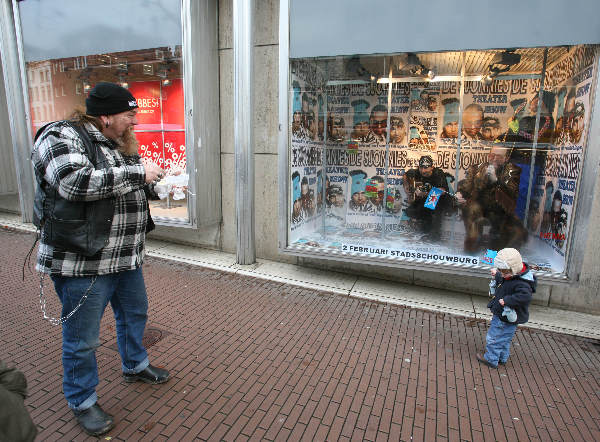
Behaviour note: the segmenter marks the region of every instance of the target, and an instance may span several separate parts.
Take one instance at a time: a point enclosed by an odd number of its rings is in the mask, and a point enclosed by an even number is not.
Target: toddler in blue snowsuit
[[[495,287],[491,284],[491,291],[494,291],[492,299],[488,305],[493,315],[486,339],[486,351],[484,355],[477,354],[477,358],[480,362],[496,369],[498,364],[505,365],[510,353],[510,346],[518,324],[527,323],[529,316],[528,308],[532,298],[532,294],[536,289],[536,279],[527,264],[523,263],[521,255],[516,249],[506,248],[499,251],[494,260],[494,268],[490,271],[495,281]]]

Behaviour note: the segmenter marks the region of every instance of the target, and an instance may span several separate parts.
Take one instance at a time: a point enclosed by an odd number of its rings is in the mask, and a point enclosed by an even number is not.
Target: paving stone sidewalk
[[[122,440],[445,440],[600,440],[600,346],[598,341],[523,328],[517,331],[509,364],[496,370],[478,364],[474,355],[483,349],[487,327],[485,322],[361,300],[149,257],[144,268],[149,297],[149,321],[146,340],[152,363],[170,369],[173,378],[165,385],[127,384],[122,380],[113,319],[109,306],[103,322],[98,352],[100,404],[116,418],[117,426],[101,439]],[[0,359],[25,371],[29,384],[28,408],[39,429],[38,440],[94,440],[80,431],[62,396],[61,329],[43,321],[38,305],[38,275],[27,272],[25,282],[21,282],[22,262],[33,241],[32,233],[0,228],[0,245],[4,252],[0,258]],[[48,310],[56,315],[60,307],[47,279]]]

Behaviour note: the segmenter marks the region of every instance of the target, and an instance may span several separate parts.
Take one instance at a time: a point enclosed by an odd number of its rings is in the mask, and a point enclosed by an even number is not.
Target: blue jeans
[[[98,372],[95,351],[100,344],[99,339],[100,320],[109,301],[115,316],[118,349],[121,357],[123,373],[136,373],[145,369],[149,364],[146,349],[141,345],[147,318],[148,301],[142,271],[139,269],[98,276],[91,289],[87,298],[77,312],[63,324],[63,390],[70,408],[81,411],[93,406],[97,399],[95,388],[98,384]],[[87,277],[74,277],[52,276],[56,291],[62,303],[62,315],[65,316],[75,308],[90,285],[93,278]]]
[[[510,354],[510,348],[511,342],[517,328],[517,324],[504,322],[496,315],[493,316],[486,338],[486,351],[483,357],[490,363],[497,366],[499,362],[505,363],[508,359]]]

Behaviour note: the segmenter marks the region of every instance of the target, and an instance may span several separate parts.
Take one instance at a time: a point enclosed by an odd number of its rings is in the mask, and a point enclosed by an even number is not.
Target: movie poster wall
[[[293,60],[290,95],[290,243],[408,259],[423,259],[433,263],[484,264],[494,252],[504,247],[517,247],[536,270],[561,274],[565,269],[565,257],[590,116],[594,47],[575,47],[547,70],[541,95],[541,75],[532,75],[490,82],[465,81],[460,140],[459,133],[460,82],[370,82],[338,82],[330,85],[320,74],[318,61]],[[392,88],[391,106],[388,106],[388,87]]]

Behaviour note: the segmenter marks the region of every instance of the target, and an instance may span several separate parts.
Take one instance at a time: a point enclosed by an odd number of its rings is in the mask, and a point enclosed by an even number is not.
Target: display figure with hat
[[[127,89],[112,83],[100,82],[91,90],[86,100],[86,112],[75,112],[73,119],[51,123],[38,132],[32,154],[32,159],[38,184],[34,212],[40,235],[36,270],[51,275],[58,296],[63,306],[63,319],[50,319],[56,324],[62,324],[63,393],[78,422],[86,433],[96,436],[108,432],[114,425],[113,417],[103,411],[97,401],[96,388],[99,382],[96,358],[100,324],[106,305],[110,302],[115,317],[117,341],[124,381],[129,382],[163,383],[169,379],[169,371],[151,365],[142,341],[147,318],[148,301],[142,271],[145,252],[145,235],[153,224],[149,215],[146,191],[164,175],[163,169],[151,162],[141,162],[132,128],[137,124],[137,101]]]
[[[452,207],[452,198],[449,194],[449,188],[447,180],[447,174],[441,169],[434,166],[432,157],[428,155],[424,155],[419,158],[418,168],[407,170],[404,176],[403,186],[406,193],[408,206],[406,210],[406,215],[411,219],[415,221],[418,228],[421,232],[427,235],[427,239],[434,240],[439,240],[441,235],[441,226],[444,213]],[[444,191],[440,197],[435,209],[429,209],[424,206],[430,190],[435,187]]]
[[[313,216],[315,211],[314,192],[309,188],[308,177],[304,176],[301,182],[301,194],[300,198],[302,211],[304,217],[309,217]]]
[[[425,147],[425,143],[422,139],[420,133],[419,127],[415,126],[410,126],[409,137],[409,147],[416,149],[418,149],[421,147]]]
[[[373,205],[365,194],[367,182],[367,174],[361,170],[354,170],[350,172],[351,194],[351,198],[349,204],[349,208],[351,211],[365,213],[372,213],[375,209]]]
[[[459,107],[459,99],[453,97],[442,100],[442,104],[444,108],[443,123],[443,128],[440,137],[447,139],[454,139],[458,138],[458,129]]]
[[[484,140],[488,141],[492,141],[496,140],[501,133],[500,120],[496,117],[492,117],[488,116],[484,117],[481,129],[481,134]]]
[[[324,111],[324,102],[323,95],[318,95],[318,112],[317,135],[317,139],[322,142],[324,139],[325,116]]]
[[[317,211],[320,212],[322,208],[323,204],[323,186],[322,171],[320,168],[317,172],[317,189],[316,193],[317,203]]]
[[[301,195],[301,180],[299,172],[295,171],[292,175],[292,215],[291,219],[292,223],[296,223],[300,222],[303,218],[302,204]]]
[[[406,145],[406,136],[407,132],[405,124],[402,118],[398,116],[390,116],[390,144],[399,145]]]
[[[387,118],[388,116],[387,107],[383,105],[377,105],[372,108],[369,120],[369,131],[366,137],[361,141],[367,144],[385,145],[387,136]]]
[[[483,123],[484,115],[483,108],[479,104],[473,103],[465,107],[462,117],[462,130],[467,140],[483,140],[483,137],[481,133],[481,128]]]
[[[468,169],[466,178],[457,183],[456,201],[462,210],[462,216],[466,232],[464,247],[467,252],[475,252],[481,249],[488,249],[497,250],[506,246],[520,247],[527,240],[527,231],[515,214],[521,171],[519,167],[509,162],[510,148],[499,144],[493,144],[490,149],[487,161],[478,165],[473,165]],[[491,227],[489,232],[484,232],[484,223]]]
[[[532,299],[532,294],[536,291],[537,283],[536,277],[522,258],[518,250],[513,248],[504,248],[499,250],[494,259],[494,267],[490,270],[493,280],[490,286],[490,294],[492,298],[488,304],[493,316],[486,337],[485,354],[476,353],[476,358],[479,362],[491,368],[496,368],[507,363],[510,355],[510,346],[518,325],[528,322],[529,316],[529,306]]]
[[[557,109],[556,113],[556,117],[555,132],[553,138],[553,142],[557,142],[559,138],[564,127],[565,119],[565,109],[567,90],[568,90],[567,86],[562,86],[556,94]]]
[[[369,201],[373,204],[374,210],[378,212],[378,211],[382,210],[385,190],[384,179],[382,176],[376,175],[371,177],[368,181],[366,188],[366,195],[369,199]]]
[[[545,233],[550,232],[551,226],[551,219],[553,203],[554,189],[554,185],[552,181],[547,181],[545,187],[545,195],[543,211],[542,220],[540,230],[541,233]]]
[[[572,114],[571,123],[570,125],[571,141],[574,144],[578,144],[582,141],[582,137],[585,127],[585,110],[584,106],[582,102],[576,102],[574,110]]]
[[[351,134],[351,138],[355,141],[362,142],[367,142],[367,136],[369,133],[369,115],[367,110],[370,106],[369,102],[363,99],[359,99],[351,102],[353,109],[353,129]]]
[[[562,201],[563,197],[561,192],[558,189],[553,196],[552,207],[550,215],[550,228],[552,235],[552,237],[558,247],[562,248],[565,238],[565,234],[567,226],[568,214],[562,207]]]
[[[328,209],[339,209],[344,207],[345,203],[344,192],[341,186],[337,184],[328,184],[326,190],[326,205]]]
[[[330,113],[327,120],[327,139],[328,143],[330,142],[339,143],[344,142],[346,138],[345,122],[344,117],[334,116]]]
[[[293,82],[294,96],[292,102],[292,112],[292,137],[296,140],[301,140],[308,139],[309,135],[307,130],[304,126],[303,103],[306,103],[306,107],[308,108],[308,104],[307,101],[302,99],[301,91],[299,83],[296,81]]]

